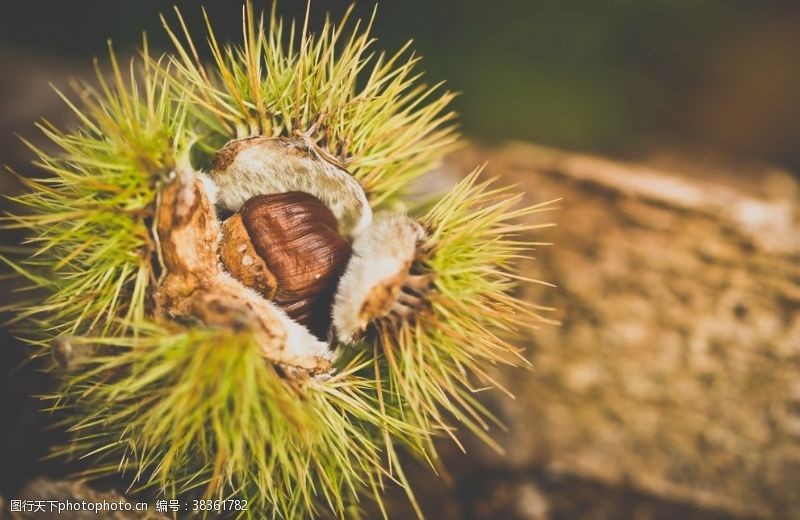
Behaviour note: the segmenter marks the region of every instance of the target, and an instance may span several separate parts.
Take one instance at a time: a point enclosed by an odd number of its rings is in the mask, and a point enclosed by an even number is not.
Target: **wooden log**
[[[556,245],[537,251],[537,260],[524,266],[525,274],[557,284],[557,289],[529,286],[521,289],[527,300],[557,307],[562,326],[536,330],[525,339],[533,368],[530,373],[506,372],[504,381],[518,399],[497,399],[495,404],[510,430],[499,439],[509,452],[502,462],[473,445],[477,465],[511,471],[537,467],[647,492],[661,498],[748,516],[800,516],[800,184],[787,173],[768,167],[730,169],[676,161],[668,165],[626,163],[527,145],[512,145],[496,150],[467,150],[453,156],[443,172],[455,176],[488,159],[487,172],[524,188],[530,202],[563,197],[557,230],[544,235]]]

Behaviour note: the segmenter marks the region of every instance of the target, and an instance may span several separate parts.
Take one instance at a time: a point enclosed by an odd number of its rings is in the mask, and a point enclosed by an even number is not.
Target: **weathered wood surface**
[[[509,453],[500,460],[473,446],[472,465],[512,472],[537,468],[640,490],[660,498],[741,515],[800,517],[800,185],[789,174],[765,167],[745,172],[688,163],[663,166],[624,163],[526,145],[513,145],[495,150],[468,150],[453,157],[443,171],[454,176],[488,159],[487,173],[525,188],[529,203],[563,197],[555,231],[539,235],[555,244],[536,252],[537,260],[525,265],[525,273],[558,285],[556,289],[532,286],[522,289],[525,299],[557,307],[562,326],[541,328],[526,339],[532,372],[507,372],[504,379],[517,400],[499,398],[494,401],[510,431],[499,438]]]

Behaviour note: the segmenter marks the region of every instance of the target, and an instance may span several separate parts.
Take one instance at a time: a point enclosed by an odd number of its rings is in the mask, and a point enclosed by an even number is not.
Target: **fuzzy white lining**
[[[409,265],[415,255],[417,242],[423,238],[423,230],[416,222],[406,215],[378,215],[370,226],[353,241],[353,253],[346,270],[339,282],[333,308],[333,325],[339,340],[345,343],[352,341],[355,335],[366,328],[369,323],[363,323],[360,317],[362,307],[371,290],[380,283],[396,276]]]
[[[368,226],[372,219],[372,211],[363,189],[352,175],[316,155],[314,151],[295,141],[275,139],[266,139],[243,146],[230,165],[224,171],[211,173],[219,189],[218,194],[219,203],[228,210],[236,211],[248,200],[256,195],[282,193],[293,191],[306,192],[319,198],[337,218],[342,234],[355,237]]]
[[[219,191],[217,186],[213,179],[207,174],[203,172],[197,172],[197,175],[203,184],[207,195],[213,207],[217,203],[218,191]]]

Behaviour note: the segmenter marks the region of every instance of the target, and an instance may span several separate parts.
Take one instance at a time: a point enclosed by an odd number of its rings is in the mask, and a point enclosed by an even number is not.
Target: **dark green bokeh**
[[[407,0],[380,4],[375,31],[380,46],[393,50],[412,37],[430,82],[446,79],[450,88],[463,93],[456,102],[466,134],[491,142],[520,139],[576,149],[629,154],[664,146],[700,148],[753,158],[763,158],[797,168],[800,161],[800,110],[793,107],[792,93],[800,87],[800,7],[793,1],[725,0],[497,0],[492,2]],[[155,46],[168,46],[156,14],[170,11],[170,1],[53,0],[18,2],[6,8],[0,27],[0,46],[84,59],[104,53],[105,40],[112,37],[118,49],[132,49],[140,40],[140,30],[146,29]],[[238,38],[240,2],[230,0],[205,1],[222,37]],[[327,10],[335,17],[345,9],[342,2],[323,0],[313,2],[313,26]],[[198,36],[201,32],[198,1],[178,2]],[[278,11],[301,19],[306,2],[285,0]],[[357,14],[369,17],[375,2],[367,0],[357,4]],[[270,2],[256,2],[257,6],[270,9]]]

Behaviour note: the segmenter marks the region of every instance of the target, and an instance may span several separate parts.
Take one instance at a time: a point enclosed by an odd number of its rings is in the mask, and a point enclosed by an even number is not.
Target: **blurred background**
[[[412,37],[430,83],[446,80],[449,88],[462,93],[456,103],[466,135],[491,142],[521,139],[574,149],[631,154],[658,147],[679,146],[769,160],[796,169],[800,168],[800,104],[794,102],[800,89],[800,4],[792,0],[604,0],[497,0],[492,2],[407,0],[381,3],[374,29],[381,48],[393,50]],[[58,82],[64,69],[83,71],[93,56],[105,57],[106,40],[112,37],[117,50],[133,52],[145,29],[154,47],[169,48],[158,18],[159,11],[169,14],[171,3],[160,0],[121,1],[87,0],[50,1],[35,0],[9,3],[0,22],[0,50],[3,56],[2,92],[27,82],[29,95],[46,88],[47,79]],[[238,2],[205,1],[220,37],[238,39],[240,30]],[[22,112],[32,101],[13,91],[3,96],[3,126],[28,133],[31,114]],[[344,10],[345,2],[316,0],[312,11],[317,23],[327,10],[335,17]],[[198,2],[178,2],[197,34],[201,34]],[[306,2],[283,0],[278,9],[301,20]],[[369,17],[375,2],[359,1],[356,10],[361,17]],[[40,105],[32,111],[39,116],[45,105]]]
[[[455,102],[463,131],[475,144],[447,164],[443,176],[490,159],[490,171],[523,184],[533,200],[564,196],[563,230],[544,239],[557,242],[530,271],[561,286],[560,292],[524,294],[557,307],[563,326],[527,340],[534,372],[510,384],[520,397],[514,406],[495,404],[513,432],[500,438],[510,453],[499,463],[476,445],[465,459],[443,446],[451,475],[441,483],[420,467],[415,476],[425,509],[436,518],[701,518],[800,517],[800,311],[800,287],[796,177],[800,167],[800,2],[793,0],[493,0],[382,1],[375,22],[376,49],[396,50],[411,37],[429,84],[445,80],[448,88],[462,93]],[[103,62],[109,37],[120,55],[134,54],[145,30],[152,48],[170,49],[157,14],[172,16],[170,1],[32,0],[6,3],[0,23],[0,162],[30,174],[29,156],[13,133],[37,139],[33,122],[39,118],[68,123],[68,115],[48,84],[65,87],[70,77],[89,77],[95,55]],[[31,366],[20,366],[24,351],[3,332],[0,432],[0,496],[15,496],[26,481],[38,475],[61,476],[59,463],[38,461],[60,435],[45,428],[52,419],[37,413],[34,397],[47,383]],[[684,204],[657,188],[626,205],[627,185],[655,178],[685,182],[711,209]],[[231,0],[205,1],[219,39],[239,41],[240,3]],[[312,27],[320,25],[326,11],[336,20],[346,8],[341,1],[313,0]],[[177,2],[198,40],[203,34],[198,1]],[[545,149],[507,145],[517,141],[614,158],[612,163]],[[277,11],[302,21],[306,2],[282,0]],[[759,228],[746,225],[725,206],[757,209]],[[356,15],[368,19],[375,2],[358,1]],[[621,290],[635,276],[653,290]],[[633,316],[627,329],[613,329],[618,316]],[[632,219],[644,222],[631,234],[619,233]],[[764,231],[779,244],[766,246],[755,235]],[[16,189],[7,175],[0,184],[5,194]],[[412,514],[397,498],[396,517]],[[14,244],[20,237],[6,234],[2,243]],[[633,250],[651,247],[652,256]],[[669,298],[655,289],[670,288]]]

